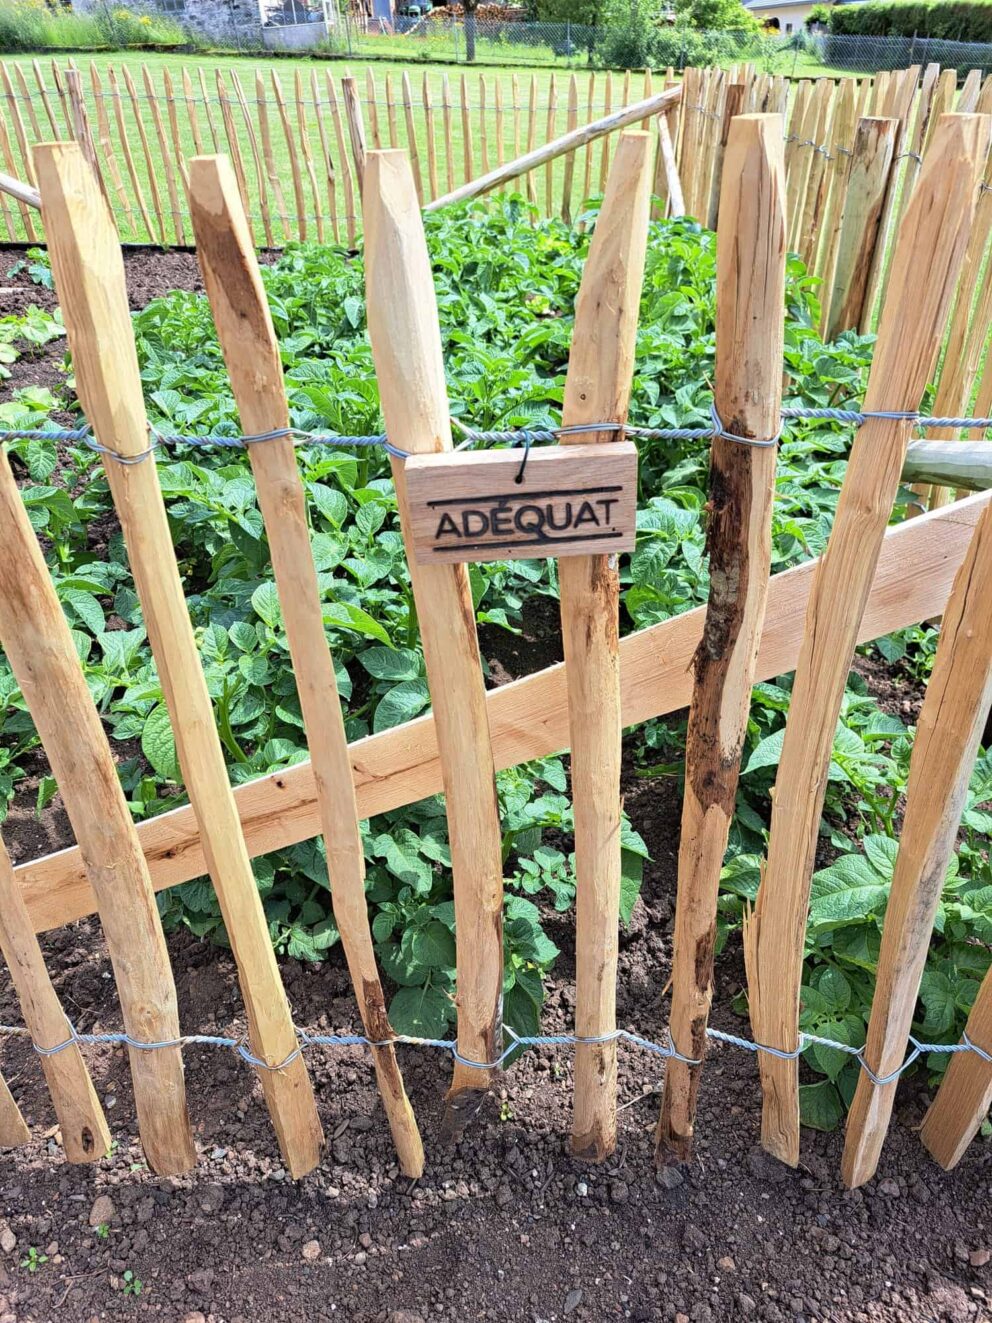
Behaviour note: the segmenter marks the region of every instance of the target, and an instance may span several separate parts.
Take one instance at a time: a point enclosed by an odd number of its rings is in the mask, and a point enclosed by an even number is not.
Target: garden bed
[[[655,1179],[652,1136],[663,1066],[652,1056],[620,1049],[620,1146],[602,1169],[575,1164],[565,1153],[571,1098],[571,1056],[543,1048],[517,1061],[461,1145],[445,1151],[436,1142],[449,1063],[435,1053],[403,1048],[401,1062],[428,1148],[428,1173],[413,1186],[398,1175],[367,1057],[353,1049],[310,1057],[329,1153],[317,1171],[296,1186],[284,1174],[258,1086],[241,1062],[212,1048],[186,1052],[190,1105],[202,1161],[188,1179],[157,1179],[141,1164],[126,1058],[109,1048],[87,1052],[118,1146],[96,1169],[65,1165],[51,1131],[51,1109],[37,1062],[23,1043],[3,1043],[3,1068],[36,1138],[31,1146],[0,1158],[0,1204],[14,1242],[0,1230],[0,1293],[15,1318],[157,1315],[172,1320],[211,1315],[220,1323],[274,1317],[385,1319],[390,1315],[470,1319],[653,1318],[970,1319],[987,1312],[990,1160],[986,1144],[974,1144],[955,1173],[940,1173],[914,1136],[927,1096],[921,1075],[905,1080],[878,1179],[864,1191],[844,1192],[838,1179],[842,1136],[803,1130],[803,1166],[793,1174],[758,1149],[760,1095],[754,1058],[731,1048],[714,1049],[703,1079],[696,1158],[690,1169]],[[637,736],[626,741],[624,808],[650,853],[639,899],[621,939],[617,1021],[652,1039],[662,1034],[675,891],[680,789],[676,774],[645,769],[669,761],[683,715],[675,714],[647,752]],[[96,920],[86,920],[44,938],[46,956],[65,1008],[80,1030],[109,1031],[121,1026],[112,977]],[[233,963],[227,952],[179,929],[168,938],[184,1031],[230,1033],[245,1028]],[[320,1031],[357,1032],[360,1025],[339,945],[317,962],[280,961],[297,1023]],[[549,596],[527,601],[518,635],[487,622],[479,630],[491,685],[504,683],[561,657],[555,604]],[[3,835],[18,862],[70,843],[57,795],[36,817],[35,804],[46,764],[36,751],[27,777],[19,781]],[[562,952],[547,977],[543,1032],[568,1032],[574,1009],[573,919],[537,895],[543,930]],[[201,288],[191,255],[131,253],[126,257],[133,308],[170,289]],[[922,692],[918,679],[873,655],[857,662],[865,687],[884,714],[912,724]],[[713,1023],[732,1032],[747,1032],[731,1004],[744,985],[739,940],[733,931],[718,961]],[[20,357],[2,391],[55,384],[63,346],[54,339],[34,357]],[[2,281],[15,289],[3,311],[55,305],[23,272]],[[18,1022],[17,1004],[4,985],[0,1021]],[[97,521],[89,531],[91,547],[104,546],[114,529]],[[141,748],[114,741],[119,758],[141,758]],[[71,488],[77,476],[61,468],[51,481]],[[837,846],[824,839],[820,863],[828,863]]]

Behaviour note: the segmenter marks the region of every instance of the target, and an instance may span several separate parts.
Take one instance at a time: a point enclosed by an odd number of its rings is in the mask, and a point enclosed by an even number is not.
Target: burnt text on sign
[[[415,557],[421,563],[476,562],[616,552],[633,549],[635,540],[637,453],[633,442],[533,448],[524,465],[522,449],[491,451],[469,454],[454,452],[415,455],[406,460],[404,470]]]

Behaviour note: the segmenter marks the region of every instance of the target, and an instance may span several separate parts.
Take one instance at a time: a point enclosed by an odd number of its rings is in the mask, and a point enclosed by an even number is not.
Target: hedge
[[[952,41],[985,43],[992,42],[992,0],[932,0],[921,2],[914,0],[890,0],[883,2],[838,4],[830,10],[829,32],[838,35],[925,37]]]

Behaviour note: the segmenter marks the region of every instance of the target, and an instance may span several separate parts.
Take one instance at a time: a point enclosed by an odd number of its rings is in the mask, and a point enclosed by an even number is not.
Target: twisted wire
[[[174,1050],[199,1044],[233,1051],[243,1062],[256,1069],[279,1073],[289,1067],[304,1051],[315,1048],[363,1047],[374,1051],[404,1045],[445,1051],[458,1063],[474,1069],[499,1070],[512,1056],[524,1049],[547,1046],[568,1047],[623,1042],[667,1060],[675,1059],[693,1067],[702,1065],[702,1057],[690,1057],[677,1049],[667,1028],[664,1042],[656,1042],[628,1030],[618,1028],[600,1035],[587,1036],[571,1034],[519,1035],[504,1025],[507,1044],[492,1061],[478,1061],[461,1053],[455,1040],[398,1034],[386,1039],[371,1039],[363,1034],[318,1034],[296,1027],[297,1046],[287,1057],[275,1064],[256,1056],[246,1038],[197,1033],[159,1042],[142,1041],[125,1032],[79,1033],[67,1018],[68,1038],[48,1047],[31,1042],[36,1055],[50,1057],[75,1046],[124,1046],[139,1051]],[[972,1053],[991,1066],[992,1055],[970,1039],[966,1031],[958,1043],[937,1044],[923,1042],[909,1034],[910,1051],[898,1067],[881,1075],[866,1062],[865,1049],[814,1034],[800,1031],[795,1049],[781,1049],[708,1026],[705,1033],[708,1039],[755,1054],[762,1053],[784,1060],[797,1060],[808,1048],[818,1046],[848,1054],[877,1087],[892,1084],[923,1055]],[[23,1026],[0,1024],[0,1037],[32,1037]]]
[[[126,465],[138,464],[165,446],[187,446],[195,448],[244,448],[284,438],[305,446],[332,446],[344,448],[380,447],[396,459],[406,459],[410,453],[391,443],[385,433],[354,435],[310,431],[289,426],[259,433],[238,435],[169,433],[149,425],[150,446],[136,454],[126,456],[96,440],[88,423],[72,429],[60,428],[0,429],[0,443],[18,439],[36,439],[83,444],[95,452]],[[711,425],[687,427],[646,427],[605,420],[559,427],[503,429],[474,429],[454,418],[450,421],[465,437],[456,448],[465,449],[477,446],[525,446],[554,442],[568,436],[605,432],[622,433],[628,436],[670,441],[720,439],[741,445],[762,448],[776,445],[781,439],[783,426],[771,438],[750,438],[727,431],[713,403],[711,407]],[[926,415],[914,410],[876,410],[788,406],[780,409],[781,422],[812,420],[843,423],[857,428],[874,419],[909,423],[916,429],[950,429],[987,430],[992,428],[992,417],[944,416]]]

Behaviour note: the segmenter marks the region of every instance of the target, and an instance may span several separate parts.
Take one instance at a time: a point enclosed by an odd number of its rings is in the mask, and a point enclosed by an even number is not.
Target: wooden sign
[[[525,462],[521,449],[467,453],[460,452],[414,455],[406,460],[404,472],[415,558],[422,563],[478,562],[616,552],[634,549],[637,487],[637,449],[631,441],[534,448]]]

